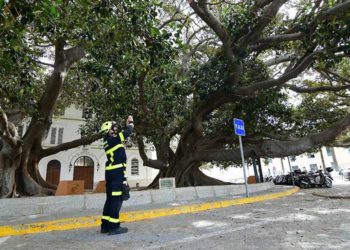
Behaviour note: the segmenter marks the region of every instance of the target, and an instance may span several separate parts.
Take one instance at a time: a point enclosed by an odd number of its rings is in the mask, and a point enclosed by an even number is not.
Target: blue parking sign
[[[235,132],[236,135],[241,136],[245,136],[244,120],[243,122],[243,120],[234,118],[233,121],[234,128]]]

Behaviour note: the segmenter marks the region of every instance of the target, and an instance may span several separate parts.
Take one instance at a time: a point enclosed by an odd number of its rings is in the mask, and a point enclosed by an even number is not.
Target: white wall
[[[96,186],[98,182],[105,179],[105,173],[104,169],[106,158],[102,145],[102,140],[99,140],[88,146],[83,147],[83,146],[65,151],[59,152],[59,153],[42,159],[39,163],[39,170],[43,178],[46,179],[47,165],[51,160],[56,160],[60,161],[61,165],[60,180],[73,180],[74,168],[74,164],[77,159],[82,156],[88,156],[94,161],[94,186]],[[63,143],[77,139],[81,137],[79,133],[79,126],[83,124],[84,122],[81,111],[76,109],[73,106],[66,109],[64,116],[53,119],[52,125],[47,137],[43,143],[43,147],[46,148],[57,145],[58,133],[58,128],[64,128],[63,139]],[[127,158],[128,156],[127,165],[126,176],[128,179],[129,183],[133,188],[137,183],[141,186],[146,186],[153,181],[154,178],[159,171],[143,166],[143,162],[138,152],[137,148],[126,149]],[[131,175],[131,160],[136,158],[139,162],[139,175]],[[57,128],[55,142],[55,144],[50,144],[52,128]],[[150,158],[154,158],[154,152],[150,150],[146,152]]]
[[[212,167],[214,168],[202,170],[206,175],[225,181],[237,183],[243,182],[244,179],[243,168],[229,167],[225,169],[221,169],[218,167]],[[290,170],[288,160],[286,157],[283,160],[284,172],[283,170],[281,160],[280,158],[269,159],[269,163],[265,165],[265,161],[261,159],[263,175],[265,177],[270,176],[274,176],[282,174],[287,174]],[[306,171],[310,171],[310,164],[317,164],[318,169],[322,168],[322,163],[320,151],[313,154],[316,157],[310,158],[308,154],[302,154],[295,157],[295,161],[290,160],[291,166],[298,166],[302,171],[305,166]],[[350,150],[346,148],[335,148],[335,152],[336,158],[340,168],[345,169],[350,168]],[[325,163],[325,167],[331,167],[334,160],[332,156],[328,155],[327,151],[325,147],[323,147],[322,150]],[[248,168],[247,176],[254,175],[254,171],[251,165]]]
[[[320,152],[315,152],[317,153],[313,153],[314,158],[310,158],[308,154],[305,153],[295,157],[295,161],[292,160],[290,156],[290,162],[291,166],[298,166],[299,170],[303,170],[304,168],[308,171],[312,170],[310,164],[316,164],[319,170],[323,168],[323,166]],[[335,148],[335,156],[337,160],[340,169],[342,168],[346,168],[350,167],[350,153],[349,149],[345,148]],[[276,168],[276,175],[283,173],[282,166],[280,158],[275,158],[268,164],[265,167],[270,170],[273,176],[273,169]],[[326,147],[322,147],[322,151],[325,163],[325,167],[333,167],[333,163],[334,161],[333,156],[328,154]],[[289,172],[289,167],[288,160],[285,156],[283,162],[285,170],[285,174]]]

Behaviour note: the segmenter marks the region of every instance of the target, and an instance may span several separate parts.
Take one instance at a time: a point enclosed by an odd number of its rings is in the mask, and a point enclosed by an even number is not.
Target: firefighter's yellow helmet
[[[101,125],[100,132],[104,133],[105,134],[112,128],[113,124],[113,123],[112,121],[109,121],[105,122]]]

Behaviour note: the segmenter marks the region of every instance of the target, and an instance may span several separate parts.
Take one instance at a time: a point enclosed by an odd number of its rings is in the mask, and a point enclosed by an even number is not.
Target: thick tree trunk
[[[177,179],[177,187],[196,186],[207,186],[222,185],[226,185],[231,184],[233,183],[226,182],[210,177],[206,175],[201,171],[198,168],[200,164],[197,163],[192,166],[194,167],[190,167],[188,171],[185,171],[181,173],[179,173],[179,177]]]
[[[34,196],[51,195],[56,191],[47,184],[46,186],[45,183],[40,175],[38,168],[38,160],[37,156],[31,148],[33,148],[33,146],[29,148],[25,146],[26,149],[23,151],[20,164],[18,170],[17,168],[16,175],[17,191],[20,195],[27,196]],[[43,183],[40,183],[42,179]]]
[[[85,55],[83,47],[81,45],[65,50],[64,47],[66,42],[62,39],[58,39],[55,43],[55,58],[54,69],[45,87],[44,91],[38,104],[38,108],[36,116],[32,118],[28,129],[22,141],[18,136],[14,123],[9,120],[5,112],[0,107],[0,129],[3,139],[0,148],[0,197],[8,197],[14,194],[15,190],[19,195],[48,195],[53,194],[55,187],[45,182],[40,175],[38,167],[38,163],[42,156],[49,155],[50,152],[43,153],[41,145],[51,125],[52,116],[58,99],[62,91],[65,78],[72,64],[82,59]],[[79,143],[84,144],[85,139],[82,139],[68,145],[67,148],[61,148],[64,150],[74,146],[79,146]]]
[[[13,197],[15,194],[15,190],[16,186],[15,181],[15,174],[17,166],[16,161],[13,160],[7,157],[7,156],[0,152],[0,167],[1,165],[0,169],[0,198],[6,198]]]
[[[192,129],[188,129],[180,141],[178,147],[176,151],[175,156],[173,156],[167,169],[160,172],[150,186],[151,187],[158,187],[159,178],[175,177],[176,187],[199,186],[224,185],[229,183],[221,181],[211,177],[207,176],[198,169],[202,163],[197,161],[193,162],[188,160],[195,153],[197,149],[196,142],[198,141],[198,137],[192,133]]]
[[[159,188],[159,179],[162,178],[166,178],[166,172],[164,170],[160,170],[159,172],[152,182],[152,183],[149,184],[147,188],[151,189],[155,189]]]

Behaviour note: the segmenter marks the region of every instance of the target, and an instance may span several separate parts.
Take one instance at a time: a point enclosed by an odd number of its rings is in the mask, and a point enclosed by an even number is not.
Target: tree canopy
[[[2,118],[3,144],[1,153],[12,159],[10,164],[17,174],[21,171],[26,176],[17,189],[23,193],[34,194],[42,191],[38,186],[50,188],[39,175],[36,162],[43,157],[96,140],[101,136],[95,133],[101,122],[112,119],[121,122],[129,113],[135,116],[136,141],[145,165],[160,170],[158,177],[173,176],[179,186],[217,184],[221,182],[205,176],[199,169],[203,162],[239,162],[238,143],[232,132],[232,117],[245,119],[247,135],[244,139],[246,157],[280,157],[299,154],[322,145],[334,143],[341,144],[347,141],[346,130],[350,123],[348,99],[349,91],[350,15],[350,1],[302,0],[210,1],[206,0],[150,1],[41,1],[35,2],[29,1],[1,1],[1,30],[0,59],[3,66],[0,70]],[[87,137],[44,150],[41,144],[50,126],[53,113],[71,103],[90,108],[94,115],[83,129]],[[9,125],[16,112],[31,119],[30,128],[23,138],[17,138],[15,129]],[[147,159],[144,142],[154,143],[158,159]],[[13,188],[1,187],[3,195],[12,194]],[[15,181],[6,181],[14,186]],[[12,150],[5,150],[8,144]]]

